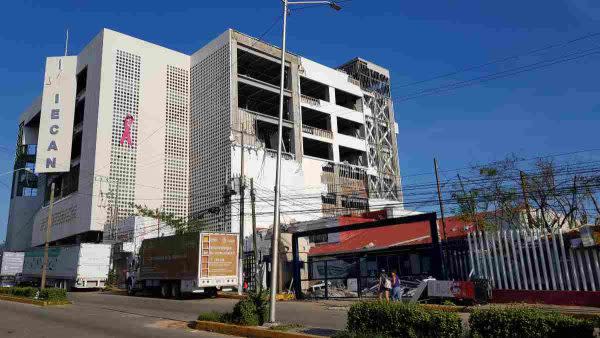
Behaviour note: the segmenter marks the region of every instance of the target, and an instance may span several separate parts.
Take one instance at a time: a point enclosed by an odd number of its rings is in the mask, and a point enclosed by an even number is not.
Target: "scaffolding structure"
[[[402,202],[403,199],[397,153],[397,145],[393,107],[391,96],[389,72],[385,69],[361,58],[356,58],[338,68],[348,74],[350,78],[356,81],[365,93],[365,106],[369,108],[365,114],[366,135],[368,146],[367,158],[369,166],[377,169],[377,174],[368,176],[369,192],[369,197],[396,200]]]

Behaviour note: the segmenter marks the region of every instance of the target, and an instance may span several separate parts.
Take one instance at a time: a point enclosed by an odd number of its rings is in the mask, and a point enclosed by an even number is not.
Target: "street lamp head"
[[[329,2],[329,6],[332,8],[337,11],[341,10],[342,7],[336,3],[334,2]]]

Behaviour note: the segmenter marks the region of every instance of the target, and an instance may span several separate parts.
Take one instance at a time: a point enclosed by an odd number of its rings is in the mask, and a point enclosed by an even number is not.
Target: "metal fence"
[[[600,272],[598,247],[573,247],[570,242],[563,236],[563,231],[559,229],[550,230],[542,229],[520,229],[514,230],[476,232],[469,234],[467,239],[469,247],[469,262],[476,276],[484,277],[490,279],[494,288],[501,289],[597,291],[600,286]]]

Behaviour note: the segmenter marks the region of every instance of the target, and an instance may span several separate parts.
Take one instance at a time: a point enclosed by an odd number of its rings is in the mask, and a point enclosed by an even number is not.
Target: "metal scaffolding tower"
[[[402,195],[400,174],[397,153],[397,145],[393,107],[390,90],[389,72],[385,69],[361,58],[356,58],[338,68],[343,71],[358,82],[365,93],[365,106],[369,108],[365,111],[366,131],[366,136],[368,143],[368,165],[377,169],[377,173],[369,176],[369,189],[370,197],[377,198],[393,199],[402,202]]]

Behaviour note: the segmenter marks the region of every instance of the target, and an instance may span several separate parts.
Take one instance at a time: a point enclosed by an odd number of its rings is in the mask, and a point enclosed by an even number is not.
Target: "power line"
[[[396,88],[402,88],[416,85],[456,75],[462,73],[486,67],[492,65],[518,59],[524,56],[534,55],[535,54],[543,51],[565,46],[579,41],[589,39],[600,35],[600,32],[591,33],[560,43],[556,43],[543,47],[533,49],[521,54],[517,54],[506,57],[504,57],[479,64],[467,66],[447,73],[445,73],[428,78],[398,85]]]
[[[545,60],[522,66],[490,74],[477,77],[470,79],[441,86],[424,89],[396,99],[395,103],[399,103],[411,100],[419,97],[435,95],[453,90],[462,88],[476,84],[483,83],[528,72],[571,61],[600,53],[600,47],[595,47],[581,52],[570,53],[568,55],[549,60]]]

